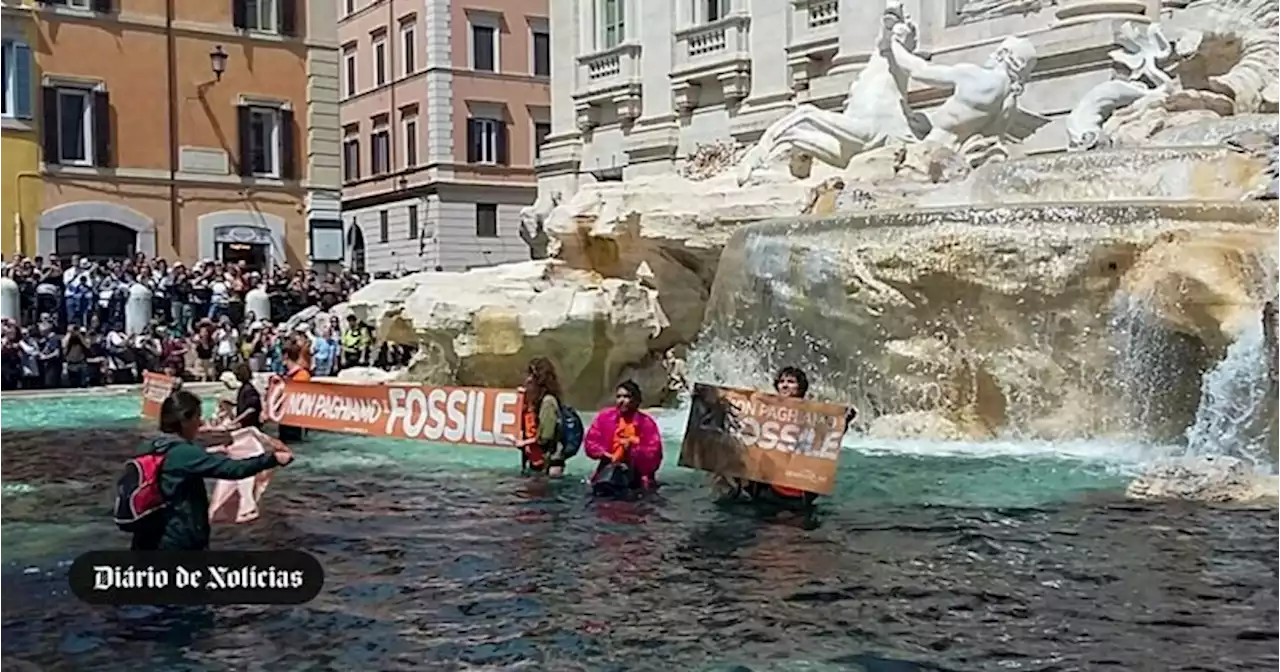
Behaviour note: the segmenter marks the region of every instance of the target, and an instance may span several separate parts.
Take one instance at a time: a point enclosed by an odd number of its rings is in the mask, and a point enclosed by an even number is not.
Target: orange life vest
[[[619,414],[617,421],[615,432],[613,437],[610,458],[615,462],[620,462],[624,460],[629,447],[636,444],[638,440],[638,431],[634,420],[628,420]]]
[[[802,490],[778,485],[772,485],[773,490],[778,494],[785,497],[798,498],[805,496],[806,492]]]
[[[522,413],[522,429],[526,439],[538,437],[538,414],[526,405]],[[523,448],[525,455],[530,467],[536,470],[540,470],[544,467],[545,456],[539,443],[534,443]]]

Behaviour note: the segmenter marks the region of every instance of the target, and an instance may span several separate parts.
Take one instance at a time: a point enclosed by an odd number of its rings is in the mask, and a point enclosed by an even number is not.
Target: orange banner
[[[519,435],[520,394],[515,390],[483,388],[305,382],[273,377],[264,399],[264,419],[281,424],[315,430],[371,436],[428,440],[446,443],[514,447]]]
[[[790,398],[755,391],[695,384],[687,427],[678,465],[726,476],[773,484],[828,495],[833,489],[843,437],[846,430],[848,409],[834,404]]]
[[[141,417],[158,420],[162,403],[174,391],[176,380],[172,377],[154,372],[144,372],[142,387],[142,400]]]

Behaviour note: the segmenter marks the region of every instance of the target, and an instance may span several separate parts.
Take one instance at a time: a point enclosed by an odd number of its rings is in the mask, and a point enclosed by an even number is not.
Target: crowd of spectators
[[[18,285],[19,321],[3,321],[3,389],[41,389],[137,382],[144,371],[164,372],[194,381],[212,381],[244,361],[254,372],[283,371],[282,353],[291,340],[304,346],[312,361],[314,376],[335,375],[341,368],[355,366],[394,366],[404,363],[411,354],[399,347],[376,344],[371,327],[352,318],[342,325],[337,318],[286,321],[313,305],[323,312],[346,299],[350,293],[369,281],[369,276],[350,273],[322,273],[276,266],[258,272],[243,264],[204,260],[189,267],[140,254],[131,259],[92,260],[75,255],[69,259],[18,256],[4,265],[3,273]],[[151,290],[151,320],[135,333],[126,331],[126,302],[135,283]],[[247,306],[246,295],[257,287],[267,292],[271,314],[257,315]]]

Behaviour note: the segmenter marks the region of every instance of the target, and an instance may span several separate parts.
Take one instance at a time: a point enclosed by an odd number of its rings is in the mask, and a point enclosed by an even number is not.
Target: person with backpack
[[[663,458],[663,446],[659,428],[652,416],[639,410],[643,399],[639,386],[630,379],[618,385],[615,391],[615,406],[599,411],[586,435],[584,442],[586,456],[600,463],[590,480],[594,494],[603,496],[622,497],[636,490],[657,487],[656,475]]]
[[[545,358],[539,357],[531,360],[527,368],[524,386],[520,428],[521,436],[517,444],[522,454],[522,472],[544,473],[552,477],[562,477],[566,461],[581,442],[581,421],[576,412],[561,403],[561,389],[553,363]]]
[[[129,462],[117,485],[115,521],[122,530],[132,533],[131,550],[207,550],[210,541],[209,499],[203,479],[242,480],[274,467],[288,465],[294,457],[284,444],[276,444],[276,450],[252,458],[237,460],[218,453],[211,453],[195,442],[203,422],[200,397],[179,389],[165,399],[161,406],[159,425],[163,435],[142,444],[139,454]]]

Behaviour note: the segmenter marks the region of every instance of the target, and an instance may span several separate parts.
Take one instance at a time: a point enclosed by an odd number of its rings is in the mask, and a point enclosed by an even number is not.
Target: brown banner
[[[176,382],[174,378],[162,374],[144,371],[142,387],[142,400],[141,417],[158,420],[163,401],[172,393]]]
[[[695,384],[687,427],[682,445],[679,465],[721,475],[758,481],[828,495],[833,489],[846,422],[847,408],[832,404],[784,397],[755,391]]]

